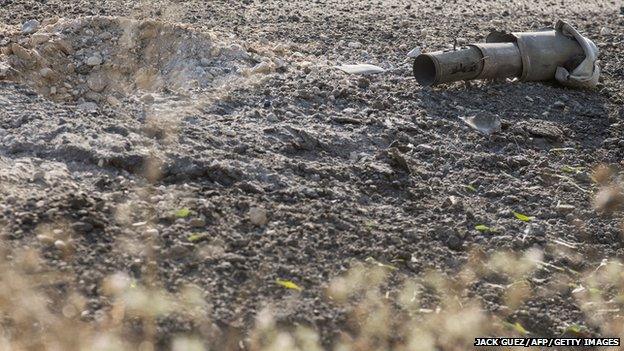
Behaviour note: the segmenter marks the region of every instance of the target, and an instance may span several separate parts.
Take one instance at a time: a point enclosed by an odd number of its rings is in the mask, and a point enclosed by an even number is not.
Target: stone
[[[102,59],[99,55],[93,55],[87,59],[85,63],[89,66],[97,66],[101,64],[102,64],[103,60]]]
[[[151,94],[145,94],[141,97],[141,101],[147,104],[151,104],[154,103],[155,99],[153,95]]]
[[[20,45],[16,43],[11,44],[12,53],[21,59],[25,61],[31,61],[32,57],[31,53],[26,49]]]
[[[80,104],[76,107],[79,111],[88,112],[95,112],[98,110],[98,106],[96,103],[92,102],[85,102]]]
[[[116,107],[120,105],[121,103],[117,98],[111,95],[110,95],[106,97],[106,102],[112,106]]]
[[[48,42],[50,38],[49,35],[45,34],[41,34],[37,33],[38,34],[33,34],[30,39],[30,42],[31,46],[35,46]]]
[[[251,207],[249,210],[248,215],[251,222],[253,224],[257,226],[263,226],[267,224],[268,220],[267,216],[267,212],[264,208],[258,207]]]
[[[36,19],[31,19],[31,20],[24,22],[21,29],[23,34],[30,34],[34,33],[39,29],[40,25],[39,21],[35,20]]]
[[[575,208],[575,206],[568,204],[564,204],[558,203],[555,208],[558,213],[563,214],[567,214],[572,212]]]
[[[57,48],[67,55],[73,54],[74,51],[72,46],[68,41],[61,39],[58,40],[53,43],[57,46]]]
[[[54,245],[57,249],[61,250],[65,250],[67,248],[67,244],[62,240],[56,240],[55,242],[54,240]]]
[[[193,227],[197,228],[202,227],[206,225],[206,222],[204,218],[196,217],[198,218],[192,218],[189,222],[189,224]]]
[[[97,92],[102,92],[106,87],[108,83],[107,82],[103,75],[99,73],[91,73],[87,79],[87,85],[92,91]]]
[[[268,62],[261,62],[252,68],[252,73],[255,74],[266,74],[271,73],[272,69],[273,71],[273,66]]]
[[[49,235],[41,234],[36,236],[37,240],[41,243],[45,245],[52,245],[54,242],[55,244],[55,239],[51,236]]]
[[[53,77],[54,75],[54,71],[51,69],[47,67],[40,69],[40,75],[44,78],[49,79]]]
[[[78,232],[82,232],[84,233],[89,232],[93,230],[93,225],[90,224],[90,223],[78,221],[79,222],[73,222],[71,226],[74,231]]]

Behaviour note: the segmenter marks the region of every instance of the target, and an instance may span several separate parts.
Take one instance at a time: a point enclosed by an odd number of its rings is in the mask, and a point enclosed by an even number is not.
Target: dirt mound
[[[246,73],[260,60],[257,55],[252,57],[241,45],[228,40],[220,40],[213,34],[195,31],[184,26],[154,21],[139,21],[116,17],[102,17],[98,16],[43,22],[40,29],[31,25],[9,34],[0,44],[0,77],[28,85],[46,97],[55,101],[109,103],[115,105],[123,95],[135,94],[140,91],[153,92],[201,89],[215,87],[218,83]]]

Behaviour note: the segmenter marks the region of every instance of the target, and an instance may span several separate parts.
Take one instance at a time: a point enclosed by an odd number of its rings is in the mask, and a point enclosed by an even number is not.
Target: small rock
[[[111,95],[110,95],[106,97],[106,100],[110,105],[115,107],[120,105],[121,103],[117,98]]]
[[[553,103],[553,107],[559,109],[564,109],[565,107],[565,103],[562,101],[556,101]]]
[[[268,114],[266,118],[268,122],[278,122],[279,120],[275,114],[271,112],[271,113]]]
[[[445,200],[442,205],[445,208],[455,209],[459,209],[463,207],[463,204],[460,198],[456,196],[452,195],[445,199]]]
[[[93,225],[90,224],[90,223],[78,221],[79,222],[76,222],[72,223],[71,227],[74,231],[79,232],[81,232],[85,233],[90,232],[93,230]]]
[[[178,259],[188,255],[190,252],[189,248],[185,246],[181,245],[173,245],[168,251],[168,256],[174,259]]]
[[[31,61],[32,57],[31,52],[20,45],[14,42],[11,46],[12,51],[14,55],[25,61]]]
[[[54,76],[54,72],[51,68],[45,67],[46,68],[42,68],[39,73],[44,78],[49,79],[53,77]]]
[[[252,73],[255,74],[266,74],[271,73],[272,69],[273,71],[273,66],[268,62],[261,62],[252,68]]]
[[[102,92],[106,87],[108,83],[107,82],[103,75],[99,73],[91,73],[87,79],[87,86],[93,91],[98,92]]]
[[[45,245],[50,245],[54,243],[55,243],[55,239],[51,236],[43,234],[41,234],[36,236],[37,240],[41,243]]]
[[[96,103],[92,102],[86,102],[79,104],[76,108],[80,111],[89,113],[91,112],[95,112],[98,110],[98,106]]]
[[[157,237],[159,235],[159,231],[157,229],[151,228],[144,231],[145,235],[152,237]]]
[[[22,24],[22,29],[21,29],[23,34],[31,34],[35,32],[39,29],[40,25],[39,21],[33,19],[28,21],[27,21]]]
[[[567,214],[572,212],[575,208],[575,206],[567,204],[564,204],[558,203],[555,208],[558,213],[563,214]]]
[[[257,207],[251,207],[248,214],[251,222],[255,225],[260,226],[264,226],[268,221],[267,215],[267,211],[263,208]]]
[[[434,149],[431,145],[427,144],[420,144],[415,147],[415,149],[418,151],[426,153],[429,153],[434,151]]]
[[[600,30],[600,34],[604,36],[609,35],[611,34],[611,30],[607,27],[602,27]]]
[[[145,94],[141,97],[141,101],[147,104],[151,104],[154,103],[155,99],[153,95],[151,94]]]
[[[357,49],[362,47],[362,44],[359,42],[355,41],[353,42],[349,42],[347,45],[348,47],[353,49]]]
[[[68,41],[61,39],[58,40],[53,43],[57,46],[57,48],[67,55],[73,54],[73,48],[71,44]]]
[[[543,226],[539,224],[535,223],[529,223],[526,228],[524,232],[526,236],[533,237],[537,237],[539,238],[544,236],[545,234],[545,230]]]
[[[454,235],[451,235],[447,238],[446,243],[447,247],[452,250],[457,251],[461,250],[463,248],[462,241],[458,236],[453,234]]]
[[[99,55],[95,55],[88,58],[85,63],[89,66],[96,66],[100,65],[103,61],[101,57]]]
[[[196,228],[205,226],[206,224],[206,222],[204,218],[192,218],[189,222],[189,223],[192,227],[196,227]]]
[[[38,34],[33,34],[30,39],[30,42],[31,46],[35,46],[48,42],[50,38],[49,35],[45,34],[41,34],[37,33]]]
[[[67,244],[62,240],[56,240],[55,242],[54,240],[54,245],[57,249],[61,250],[65,250],[67,248]]]

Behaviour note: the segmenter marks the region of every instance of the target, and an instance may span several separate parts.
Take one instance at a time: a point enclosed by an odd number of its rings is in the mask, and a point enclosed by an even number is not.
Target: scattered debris
[[[356,64],[354,65],[347,65],[335,66],[335,68],[339,69],[349,74],[359,74],[364,75],[382,73],[386,71],[382,68],[374,65],[368,64]]]
[[[483,224],[480,224],[475,226],[475,230],[486,233],[493,233],[497,232],[497,230],[488,226]]]
[[[514,211],[512,211],[513,214],[515,218],[521,221],[525,222],[529,222],[533,220],[533,217],[525,215],[521,213]]]
[[[374,265],[391,270],[397,270],[399,269],[395,266],[383,263],[379,261],[372,257],[369,257],[365,259],[365,262],[367,262]]]
[[[276,284],[283,287],[287,289],[299,291],[299,292],[304,291],[302,290],[304,289],[295,283],[289,280],[279,279],[280,278],[276,279]]]
[[[189,216],[190,214],[190,210],[187,208],[181,208],[175,212],[175,217],[180,218],[185,218]]]
[[[407,56],[410,57],[414,58],[418,56],[422,53],[420,48],[417,47],[408,52]]]
[[[500,118],[496,115],[486,114],[482,114],[478,115],[459,118],[472,128],[488,136],[500,131],[501,129],[501,122]]]

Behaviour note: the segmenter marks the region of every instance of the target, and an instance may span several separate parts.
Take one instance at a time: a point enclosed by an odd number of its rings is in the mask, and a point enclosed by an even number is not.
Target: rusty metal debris
[[[596,86],[600,73],[600,69],[597,62],[598,50],[593,42],[582,35],[570,25],[559,20],[553,30],[515,33],[492,32],[486,39],[486,43],[472,44],[458,50],[440,51],[418,55],[415,59],[413,67],[414,76],[419,83],[426,86],[455,81],[478,79],[495,79],[517,77],[524,81],[539,81],[556,80],[566,86],[587,88]]]

